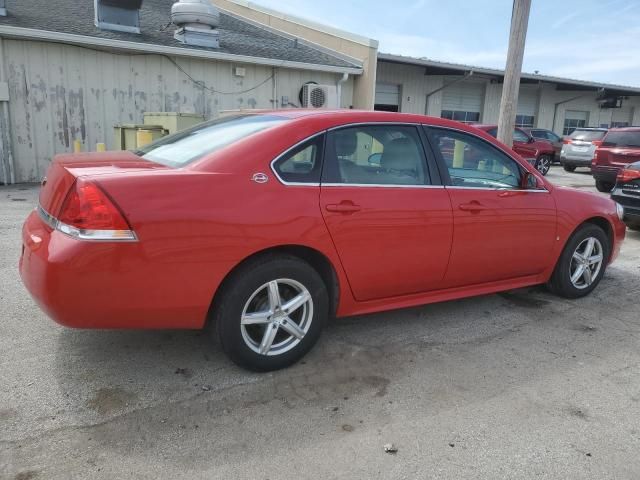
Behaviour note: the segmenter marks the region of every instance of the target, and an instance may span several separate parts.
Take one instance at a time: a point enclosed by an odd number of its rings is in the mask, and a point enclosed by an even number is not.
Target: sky
[[[254,0],[255,3],[379,40],[380,52],[428,58],[448,62],[503,69],[505,65],[513,0]],[[532,73],[537,70],[542,74],[640,87],[640,0],[532,0],[524,60],[523,71]]]

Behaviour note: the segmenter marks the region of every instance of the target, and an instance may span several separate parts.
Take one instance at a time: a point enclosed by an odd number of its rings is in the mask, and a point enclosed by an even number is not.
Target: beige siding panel
[[[200,114],[208,118],[216,117],[221,110],[256,108],[273,108],[272,67],[249,64],[242,65],[246,70],[246,77],[233,76],[233,63],[208,60],[173,58],[197,82],[204,82],[209,90],[192,81],[167,58],[157,55],[138,55],[116,54],[59,44],[13,40],[4,40],[6,69],[10,92],[10,120],[17,181],[37,181],[43,177],[51,159],[55,154],[72,151],[74,140],[81,140],[84,150],[94,150],[96,143],[103,142],[113,149],[113,126],[122,123],[142,123],[145,111],[171,111]],[[284,69],[278,69],[277,98],[278,108],[281,96],[288,96],[292,103],[298,104],[298,89],[307,81],[333,85],[342,77],[338,74]],[[343,106],[352,105],[353,81],[351,77],[342,87]]]
[[[407,65],[402,65],[385,62],[378,62],[377,83],[382,84],[393,84],[400,85],[400,111],[406,113],[425,114],[427,98],[426,95],[439,87],[441,83],[441,78],[430,77],[424,75],[424,68]],[[440,112],[438,108],[437,115],[439,116]]]

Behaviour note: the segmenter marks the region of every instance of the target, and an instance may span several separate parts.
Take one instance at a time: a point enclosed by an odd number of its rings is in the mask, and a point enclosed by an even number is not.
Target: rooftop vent
[[[174,37],[181,42],[190,45],[214,48],[219,48],[219,32],[217,28],[219,24],[219,11],[211,4],[209,0],[181,0],[173,4],[171,11],[171,20],[178,28],[175,32]]]
[[[6,6],[5,4],[5,0],[0,0],[0,16],[6,16],[7,14]]]
[[[141,7],[143,0],[94,0],[95,14],[95,25],[100,29],[134,33],[140,34],[140,16],[139,11]]]

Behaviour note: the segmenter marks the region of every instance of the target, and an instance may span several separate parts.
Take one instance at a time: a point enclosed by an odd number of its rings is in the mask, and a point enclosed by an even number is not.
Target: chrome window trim
[[[395,184],[371,184],[349,183],[321,183],[320,186],[323,187],[354,187],[361,188],[365,187],[378,188],[406,188],[429,189],[443,189],[446,187],[443,185],[423,185],[415,184],[417,185]]]
[[[327,130],[323,130],[312,135],[298,142],[284,151],[275,158],[270,162],[270,168],[273,173],[279,182],[284,185],[289,186],[302,186],[319,187],[321,183],[317,182],[288,182],[281,178],[276,169],[275,165],[280,159],[284,157],[289,153],[305,143],[312,140],[317,137],[324,134]]]
[[[79,229],[61,222],[49,213],[39,204],[36,209],[41,219],[51,228],[64,234],[65,235],[75,239],[100,242],[138,242],[137,235],[131,230],[105,230]]]
[[[388,125],[409,126],[413,126],[418,127],[424,125],[418,122],[406,122],[384,121],[379,122],[375,121],[370,121],[368,122],[360,122],[348,123],[337,126],[332,127],[326,130],[328,132],[341,129],[366,125],[371,126],[383,126]]]
[[[484,187],[457,186],[456,186],[451,185],[443,187],[447,189],[472,190],[486,190],[490,191],[513,192],[539,193],[551,193],[545,189],[532,189],[510,188]]]

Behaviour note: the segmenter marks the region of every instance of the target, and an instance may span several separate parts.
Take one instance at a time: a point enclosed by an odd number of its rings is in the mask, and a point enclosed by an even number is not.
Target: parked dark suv
[[[608,192],[612,190],[616,182],[616,178],[621,169],[634,162],[640,161],[640,127],[626,127],[624,128],[614,128],[610,130],[603,139],[601,146],[596,150],[591,165],[592,174],[596,182],[596,188],[602,192]]]
[[[640,231],[640,162],[636,162],[626,166],[626,168],[620,169],[616,179],[616,184],[612,192],[611,198],[624,207],[624,221],[629,228],[633,230]]]

